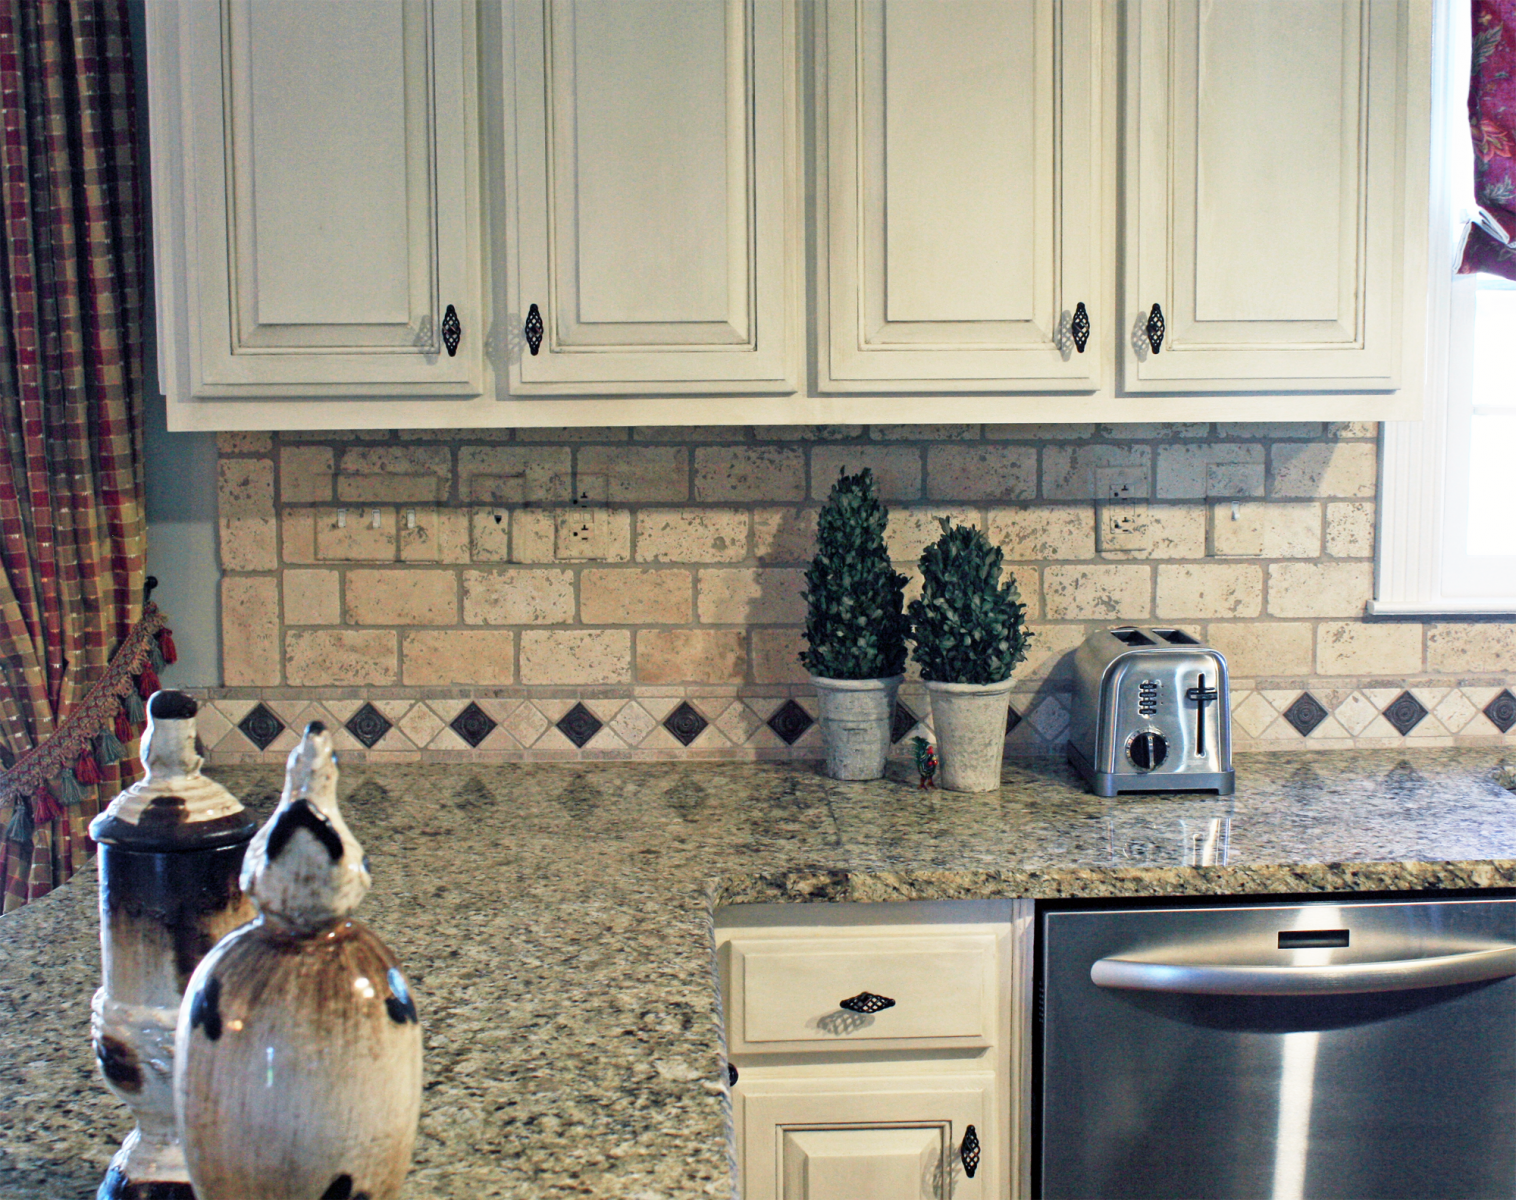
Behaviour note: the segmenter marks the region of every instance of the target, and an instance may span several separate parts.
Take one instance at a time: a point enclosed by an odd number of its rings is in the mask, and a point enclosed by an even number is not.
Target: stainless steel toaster
[[[1178,629],[1128,626],[1102,630],[1089,636],[1075,654],[1073,696],[1067,757],[1097,795],[1112,796],[1120,792],[1211,791],[1230,796],[1234,790],[1227,666],[1223,655]]]

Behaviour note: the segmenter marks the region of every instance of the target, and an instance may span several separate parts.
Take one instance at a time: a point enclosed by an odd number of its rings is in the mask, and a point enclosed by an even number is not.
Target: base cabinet
[[[1021,1098],[1030,1095],[1032,900],[737,906],[718,913],[717,942],[729,1060],[737,1072],[731,1092],[743,1200],[1016,1200],[1029,1194],[1029,1111]]]
[[[1005,1138],[998,1108],[995,1075],[984,1073],[899,1078],[756,1081],[738,1088],[745,1200],[947,1200],[984,1200],[1005,1195]]]

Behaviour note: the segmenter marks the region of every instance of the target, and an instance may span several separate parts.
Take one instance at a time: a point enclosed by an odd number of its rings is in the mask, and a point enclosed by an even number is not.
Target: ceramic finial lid
[[[147,776],[118,795],[90,825],[90,834],[96,841],[141,850],[203,849],[247,839],[255,823],[236,797],[224,787],[199,772],[203,761],[196,749],[196,701],[185,693],[162,689],[152,695],[147,706],[147,723],[141,738],[140,758]]]
[[[255,899],[262,913],[288,924],[305,929],[353,912],[361,902],[371,885],[362,847],[345,824],[337,803],[338,764],[329,733],[320,722],[312,722],[287,760],[285,789],[279,807],[253,838],[244,861],[240,886]]]

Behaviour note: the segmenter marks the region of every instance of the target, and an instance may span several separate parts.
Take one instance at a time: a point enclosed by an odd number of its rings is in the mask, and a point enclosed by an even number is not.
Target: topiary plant
[[[1024,626],[1025,609],[1013,576],[1001,584],[1003,554],[977,526],[953,526],[948,518],[940,518],[944,534],[922,553],[923,592],[909,607],[909,617],[914,626],[914,654],[924,680],[952,683],[989,684],[1009,679],[1014,666],[1024,658],[1031,635]]]
[[[808,614],[804,633],[810,647],[799,658],[813,676],[847,680],[888,678],[903,672],[910,626],[902,610],[906,577],[893,569],[883,537],[888,513],[879,499],[871,471],[866,468],[856,475],[840,474],[819,514],[816,554],[806,572]]]

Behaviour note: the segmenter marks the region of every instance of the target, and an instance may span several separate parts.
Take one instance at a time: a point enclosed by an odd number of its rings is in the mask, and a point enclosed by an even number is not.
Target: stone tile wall
[[[1008,748],[1017,753],[1060,752],[1067,721],[1068,655],[1094,627],[1132,621],[1177,624],[1224,651],[1232,669],[1235,744],[1240,748],[1502,741],[1516,719],[1516,628],[1506,622],[1367,621],[1375,527],[1376,426],[1296,424],[963,425],[226,434],[219,441],[224,686],[210,693],[204,735],[214,762],[280,756],[309,718],[342,726],[347,750],[377,759],[460,756],[592,758],[598,756],[814,757],[813,702],[800,664],[803,570],[812,548],[817,509],[840,469],[873,468],[892,511],[888,542],[908,576],[942,516],[982,525],[1003,548],[1025,598],[1035,639],[1017,678]],[[927,712],[922,687],[908,679],[897,729],[903,740]]]

